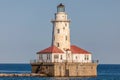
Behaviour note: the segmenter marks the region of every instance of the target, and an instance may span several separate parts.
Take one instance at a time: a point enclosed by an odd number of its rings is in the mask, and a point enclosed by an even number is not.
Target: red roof
[[[65,53],[63,51],[55,46],[51,46],[47,48],[38,52],[37,54],[44,53]],[[91,53],[75,45],[71,45],[71,47],[70,51],[74,54],[78,53],[81,54],[89,54]]]
[[[86,54],[90,54],[91,53],[87,51],[74,45],[71,45],[71,52],[74,53]]]
[[[38,51],[38,55],[40,53],[65,53],[63,51],[59,49],[55,46],[51,46],[47,48],[43,50],[42,49],[39,53]]]

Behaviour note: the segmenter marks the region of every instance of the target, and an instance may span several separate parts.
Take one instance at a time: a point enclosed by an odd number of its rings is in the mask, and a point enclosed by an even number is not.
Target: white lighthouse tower
[[[53,26],[53,32],[52,37],[53,41],[52,39],[52,45],[54,45],[63,51],[70,50],[70,29],[69,28],[70,20],[69,20],[65,11],[65,6],[63,4],[59,4],[57,7],[57,13],[55,13],[55,18],[56,19],[52,20]]]

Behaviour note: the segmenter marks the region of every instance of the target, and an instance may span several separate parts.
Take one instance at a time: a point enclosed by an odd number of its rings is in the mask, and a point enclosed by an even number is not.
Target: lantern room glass
[[[65,12],[65,6],[62,4],[61,4],[57,6],[57,12]]]

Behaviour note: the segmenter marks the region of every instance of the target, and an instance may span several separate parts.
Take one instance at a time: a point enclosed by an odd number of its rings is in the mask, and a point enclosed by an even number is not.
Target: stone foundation
[[[74,76],[79,77],[86,77],[97,76],[97,63],[33,63],[31,64],[32,68],[32,73],[46,74],[47,76],[60,77],[66,77],[70,76],[71,77],[76,77]]]

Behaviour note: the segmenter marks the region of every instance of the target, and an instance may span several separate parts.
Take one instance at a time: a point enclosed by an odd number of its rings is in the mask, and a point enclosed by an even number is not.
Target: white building
[[[70,40],[70,30],[69,26],[70,24],[70,20],[69,20],[65,11],[65,6],[63,4],[59,4],[57,7],[57,13],[55,13],[55,19],[51,21],[53,24],[52,40],[52,45],[49,47],[45,49],[38,52],[37,53],[38,57],[38,61],[41,62],[82,62],[86,63],[87,62],[91,62],[91,57],[92,57],[91,53],[85,50],[80,48],[75,45],[71,45]]]

